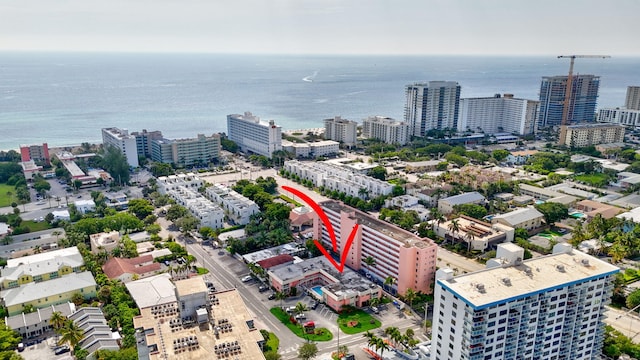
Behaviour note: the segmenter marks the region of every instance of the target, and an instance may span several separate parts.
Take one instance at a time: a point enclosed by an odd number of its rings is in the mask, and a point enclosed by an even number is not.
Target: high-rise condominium
[[[461,87],[457,82],[451,81],[430,81],[425,83],[418,83],[406,86],[406,101],[404,113],[404,119],[410,126],[410,135],[415,136],[425,136],[426,132],[432,129],[457,129],[457,124]]]
[[[571,101],[568,109],[567,124],[583,122],[590,122],[594,120],[599,86],[599,76],[591,75],[573,75]],[[564,102],[566,95],[567,76],[551,76],[542,78],[540,89],[540,106],[537,123],[539,128],[562,125],[562,121]]]
[[[238,145],[243,152],[264,155],[270,159],[274,151],[282,150],[282,146],[281,127],[275,124],[274,119],[267,122],[261,121],[259,117],[255,116],[250,112],[245,112],[244,115],[236,114],[227,115],[227,121],[228,137]]]

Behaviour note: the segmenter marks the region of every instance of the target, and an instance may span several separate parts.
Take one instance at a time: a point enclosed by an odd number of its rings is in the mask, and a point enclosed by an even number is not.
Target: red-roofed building
[[[293,263],[294,259],[294,257],[290,255],[286,254],[282,254],[274,257],[262,260],[257,262],[256,264],[265,270],[268,270],[273,267],[279,265],[285,264],[289,264]]]
[[[154,275],[161,269],[161,264],[153,262],[153,257],[150,255],[145,255],[130,259],[124,258],[111,258],[104,264],[102,268],[106,276],[110,279],[118,279],[126,283],[127,282],[133,280],[134,274],[138,278],[142,278]]]

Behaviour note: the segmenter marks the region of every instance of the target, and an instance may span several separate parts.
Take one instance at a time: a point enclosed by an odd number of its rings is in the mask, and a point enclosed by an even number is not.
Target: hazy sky
[[[170,52],[278,53],[373,54],[511,54],[518,55],[541,54],[547,55],[580,54],[639,55],[637,17],[640,12],[640,0],[314,0],[0,0],[0,50],[155,51]]]

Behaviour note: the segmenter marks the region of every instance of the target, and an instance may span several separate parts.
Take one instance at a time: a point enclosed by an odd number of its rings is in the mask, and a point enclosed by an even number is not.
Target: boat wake
[[[318,71],[313,71],[315,72],[311,75],[304,77],[302,80],[306,82],[313,82],[318,73]]]

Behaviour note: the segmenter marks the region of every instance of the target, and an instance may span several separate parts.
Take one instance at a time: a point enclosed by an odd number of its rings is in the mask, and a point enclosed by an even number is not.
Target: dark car
[[[314,301],[310,306],[311,309],[314,310],[318,307],[319,303],[318,301]]]
[[[64,346],[60,346],[55,348],[54,350],[54,354],[56,355],[60,355],[64,353],[69,352],[70,350],[69,346],[65,345]]]
[[[275,293],[271,293],[268,297],[269,300],[274,300],[276,298],[276,294]]]

